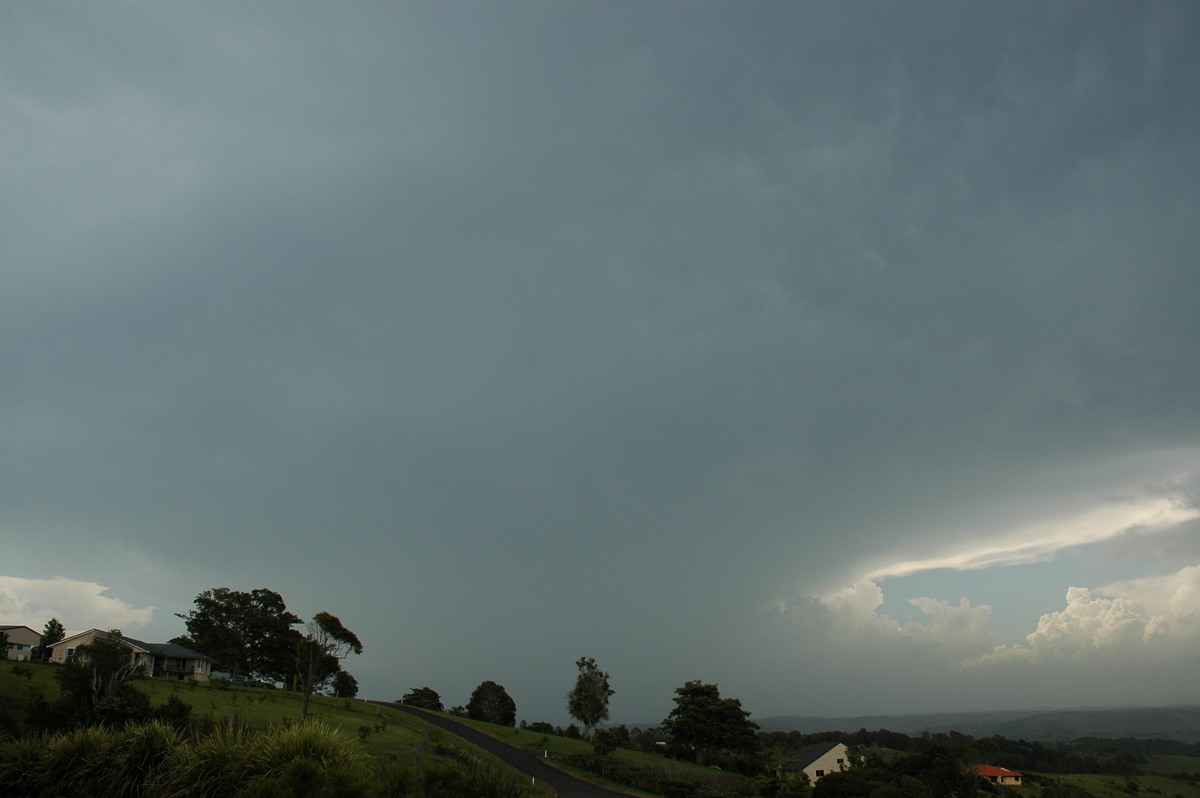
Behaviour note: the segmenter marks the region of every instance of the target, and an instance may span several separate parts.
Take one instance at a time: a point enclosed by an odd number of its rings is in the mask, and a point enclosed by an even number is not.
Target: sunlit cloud
[[[121,599],[104,595],[110,588],[96,583],[57,577],[46,579],[33,579],[0,575],[0,621],[8,624],[25,625],[39,631],[50,618],[58,618],[70,633],[91,628],[119,628],[127,632],[143,628],[153,621],[154,606],[138,608]]]
[[[1003,566],[1013,566],[1048,561],[1064,550],[1114,539],[1135,530],[1143,536],[1167,530],[1177,525],[1200,517],[1200,510],[1182,504],[1170,496],[1150,496],[1136,500],[1096,507],[1076,515],[1044,521],[1017,529],[987,541],[972,540],[962,550],[928,558],[900,561],[873,570],[864,576],[868,580],[875,581],[938,569],[975,570]]]
[[[1001,646],[968,664],[980,666],[1019,662],[1042,665],[1086,662],[1093,666],[1100,662],[1111,668],[1169,662],[1181,663],[1200,659],[1200,566],[1190,566],[1172,574],[1155,577],[1117,582],[1094,591],[1087,588],[1073,587],[1067,591],[1065,608],[1044,614],[1023,644]]]

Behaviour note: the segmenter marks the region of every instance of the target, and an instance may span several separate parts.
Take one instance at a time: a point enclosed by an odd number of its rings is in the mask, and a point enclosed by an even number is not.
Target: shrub
[[[305,722],[283,727],[277,727],[263,734],[254,747],[253,763],[256,770],[266,775],[280,774],[286,766],[294,760],[305,759],[318,763],[322,767],[360,767],[366,762],[366,755],[357,743],[341,733],[318,722]]]
[[[373,785],[363,772],[348,767],[328,767],[309,759],[294,759],[274,775],[260,776],[239,793],[239,798],[353,798],[370,795],[374,790]]]
[[[0,742],[0,796],[23,796],[37,794],[34,786],[42,771],[42,761],[46,744],[45,739],[39,735],[4,741]]]
[[[107,752],[107,735],[103,730],[93,727],[85,727],[66,733],[57,734],[47,740],[41,762],[32,775],[37,788],[34,793],[46,793],[57,795],[89,794],[96,766],[103,762],[103,757]]]
[[[104,750],[99,754],[102,760],[93,762],[91,780],[97,794],[108,796],[138,796],[143,794],[144,785],[164,763],[170,761],[183,744],[183,739],[180,731],[163,722],[149,722],[144,724],[130,725],[119,732],[109,735]]]
[[[169,760],[151,777],[147,793],[165,798],[221,798],[234,795],[253,775],[251,760],[253,735],[243,727],[232,723],[214,724],[209,733],[191,745],[177,749]]]

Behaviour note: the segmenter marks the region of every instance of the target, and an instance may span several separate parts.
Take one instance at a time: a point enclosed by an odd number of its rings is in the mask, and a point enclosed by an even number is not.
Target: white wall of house
[[[802,769],[813,783],[826,774],[849,768],[851,763],[847,747],[843,743],[838,743],[829,751]]]
[[[30,659],[33,648],[40,645],[41,635],[25,626],[11,626],[1,629],[7,636],[7,645],[0,652],[0,659],[26,661]]]

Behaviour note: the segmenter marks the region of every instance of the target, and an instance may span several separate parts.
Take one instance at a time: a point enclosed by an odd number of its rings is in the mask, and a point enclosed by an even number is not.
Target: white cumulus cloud
[[[154,606],[138,608],[121,599],[105,595],[109,588],[101,584],[58,577],[46,579],[33,579],[0,575],[0,622],[27,626],[39,631],[51,617],[58,618],[69,632],[81,631],[91,628],[119,628],[127,632],[134,631],[150,624],[153,620]]]
[[[977,660],[977,665],[1019,661],[1040,665],[1059,663],[1088,663],[1092,666],[1126,667],[1200,657],[1200,566],[1189,566],[1172,574],[1117,582],[1095,590],[1072,586],[1066,594],[1066,606],[1061,610],[1042,615],[1035,630],[1027,635],[1025,644],[1001,646]]]

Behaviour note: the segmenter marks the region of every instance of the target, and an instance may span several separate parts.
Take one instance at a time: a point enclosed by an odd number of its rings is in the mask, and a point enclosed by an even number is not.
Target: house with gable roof
[[[23,661],[30,660],[33,649],[39,646],[41,642],[41,635],[31,628],[21,625],[0,625],[0,633],[4,633],[6,637],[6,645],[0,649],[0,659]]]
[[[787,770],[793,772],[804,772],[813,784],[827,774],[849,769],[853,763],[847,746],[840,742],[823,742],[806,746],[797,751],[793,762],[788,765]]]
[[[979,765],[970,769],[976,774],[992,783],[1003,786],[1021,786],[1023,774],[1001,767],[990,765]]]
[[[65,638],[51,647],[50,662],[64,663],[73,662],[80,647],[91,644],[99,635],[112,639],[129,650],[132,663],[144,667],[147,675],[157,678],[181,680],[207,681],[211,678],[212,667],[216,660],[203,654],[179,645],[170,643],[149,643],[122,635],[118,635],[97,629],[92,629]]]

